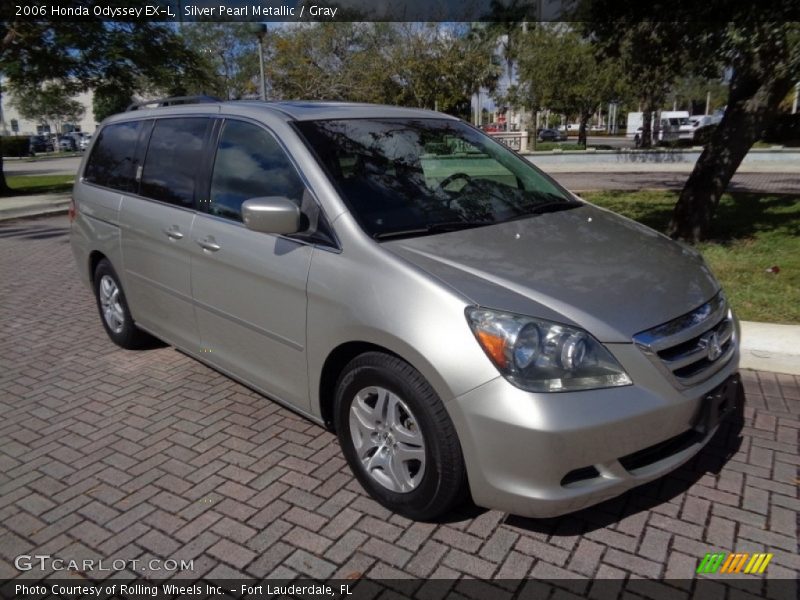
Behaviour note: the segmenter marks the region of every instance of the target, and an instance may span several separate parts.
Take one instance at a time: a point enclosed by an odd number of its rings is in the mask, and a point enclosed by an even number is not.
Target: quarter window
[[[202,163],[204,143],[208,118],[188,118],[160,119],[156,121],[151,137],[142,173],[140,194],[158,200],[186,207],[193,207],[196,175]]]
[[[241,121],[229,120],[224,124],[218,145],[211,182],[209,212],[219,216],[241,221],[241,205],[247,199],[271,196],[284,196],[301,205],[304,191],[304,185],[286,154],[271,134],[256,126]]]
[[[84,174],[84,180],[90,183],[128,192],[135,191],[134,168],[136,147],[140,128],[141,121],[133,121],[108,125],[102,129],[87,164]]]

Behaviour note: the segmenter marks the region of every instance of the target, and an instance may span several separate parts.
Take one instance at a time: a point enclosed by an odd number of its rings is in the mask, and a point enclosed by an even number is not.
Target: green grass
[[[66,193],[71,191],[74,180],[74,175],[70,174],[59,174],[57,175],[6,175],[7,184],[13,189],[15,194],[22,195],[44,194],[51,193]]]
[[[715,217],[709,240],[697,246],[723,286],[739,318],[744,320],[800,324],[800,195],[773,195],[742,193],[724,194]],[[617,192],[604,191],[583,194],[585,199],[663,232],[669,221],[679,193],[670,191],[636,192]],[[780,273],[774,274],[766,271],[776,265]]]
[[[560,149],[566,151],[584,150],[583,146],[576,143],[562,142],[537,142],[535,149],[537,151],[551,151],[556,149]],[[532,143],[529,148],[533,150]]]

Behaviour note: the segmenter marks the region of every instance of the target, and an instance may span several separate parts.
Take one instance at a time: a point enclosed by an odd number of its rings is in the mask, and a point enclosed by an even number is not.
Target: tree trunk
[[[0,196],[9,196],[13,193],[11,189],[7,184],[4,172],[3,154],[2,141],[2,136],[0,136]],[[2,90],[0,90],[0,103],[2,100]]]
[[[652,137],[652,131],[653,111],[648,108],[642,113],[642,130],[639,147],[644,148],[648,148],[652,147],[653,140]]]
[[[725,114],[704,149],[685,185],[677,202],[667,232],[670,237],[695,243],[706,238],[710,231],[710,226],[721,197],[746,154],[777,114],[779,105],[791,88],[793,81],[789,78],[768,81],[759,86],[753,79],[738,78],[734,75]]]
[[[589,114],[581,114],[580,121],[578,137],[578,144],[583,146],[585,150],[587,146],[587,123],[591,117],[591,113]]]
[[[3,152],[2,145],[2,141],[0,138],[0,196],[8,196],[13,195],[13,191],[7,184],[4,171]]]

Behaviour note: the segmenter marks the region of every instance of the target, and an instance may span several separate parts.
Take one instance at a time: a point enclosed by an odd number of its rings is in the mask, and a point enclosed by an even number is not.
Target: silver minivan
[[[738,325],[718,284],[698,253],[648,228],[580,200],[527,161],[477,129],[442,113],[393,107],[329,102],[207,102],[133,110],[107,119],[98,130],[80,168],[74,191],[71,238],[79,273],[95,293],[102,324],[113,341],[124,348],[142,347],[152,335],[335,432],[356,478],[375,499],[392,510],[415,519],[433,519],[471,496],[476,504],[534,518],[560,515],[605,500],[672,470],[698,452],[739,402]]]

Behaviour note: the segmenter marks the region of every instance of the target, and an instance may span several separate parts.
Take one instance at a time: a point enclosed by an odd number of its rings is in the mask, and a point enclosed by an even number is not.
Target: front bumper
[[[551,517],[575,511],[611,498],[673,470],[694,456],[717,431],[716,420],[707,426],[705,397],[735,375],[738,368],[738,353],[707,382],[687,390],[678,390],[667,381],[632,344],[608,345],[635,381],[631,386],[569,393],[531,393],[518,389],[499,377],[449,402],[447,406],[460,437],[473,499],[478,505],[530,517]]]

